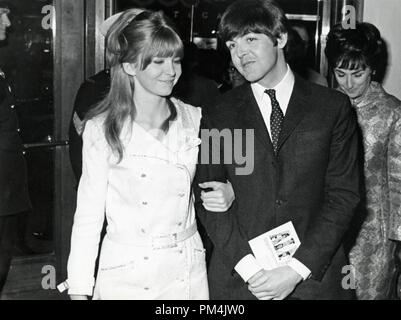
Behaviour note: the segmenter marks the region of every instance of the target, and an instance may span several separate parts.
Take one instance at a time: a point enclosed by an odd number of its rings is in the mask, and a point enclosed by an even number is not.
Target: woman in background
[[[83,170],[78,190],[77,207],[74,220],[66,286],[72,299],[85,299],[92,294],[94,287],[94,299],[208,299],[208,291],[204,248],[196,226],[193,195],[191,189],[198,157],[200,110],[169,97],[181,73],[181,60],[183,56],[183,44],[171,24],[162,13],[136,9],[130,9],[123,13],[110,28],[106,36],[108,61],[111,68],[111,88],[105,99],[95,108],[89,112],[83,135]],[[233,199],[233,192],[230,184],[214,182],[214,196],[203,204],[215,211],[223,211],[229,208]],[[95,261],[98,253],[99,239],[105,213],[108,221],[107,233],[102,244],[96,284],[94,280]]]
[[[342,29],[341,24],[334,26],[328,35],[326,53],[329,63],[332,68],[340,90],[349,96],[356,111],[362,135],[364,152],[364,175],[365,193],[362,197],[361,210],[358,214],[360,222],[359,227],[355,226],[351,231],[355,233],[356,238],[349,255],[350,261],[356,272],[356,291],[358,299],[386,299],[390,297],[391,284],[395,275],[395,264],[394,253],[396,246],[401,240],[401,102],[393,96],[385,92],[380,84],[372,80],[381,57],[382,42],[380,34],[376,27],[368,23],[358,23],[355,29]]]

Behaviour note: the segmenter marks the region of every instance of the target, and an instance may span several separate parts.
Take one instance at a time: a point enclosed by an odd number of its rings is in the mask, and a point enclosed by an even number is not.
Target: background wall
[[[388,48],[389,58],[386,76],[383,83],[385,90],[390,93],[401,99],[401,0],[364,0],[364,21],[372,23],[380,30],[383,38],[386,42]]]

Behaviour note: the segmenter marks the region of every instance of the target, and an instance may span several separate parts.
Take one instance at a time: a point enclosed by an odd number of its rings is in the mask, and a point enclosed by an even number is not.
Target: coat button
[[[148,206],[148,202],[145,201],[141,203],[146,206],[147,204]]]
[[[11,105],[11,109],[14,109],[15,107],[15,105]]]
[[[278,206],[282,206],[283,203],[282,200],[276,200],[276,205]]]
[[[149,257],[145,256],[144,259],[145,260],[149,260]]]
[[[182,198],[185,197],[186,194],[184,193],[180,193],[179,196],[180,197]]]
[[[144,174],[141,174],[141,178],[146,178],[147,177],[146,174],[142,173]]]

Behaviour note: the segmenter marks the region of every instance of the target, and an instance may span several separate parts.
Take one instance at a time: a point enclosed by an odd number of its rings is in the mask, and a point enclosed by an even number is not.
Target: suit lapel
[[[246,85],[240,102],[240,106],[238,115],[239,119],[239,123],[243,123],[243,129],[253,129],[256,137],[267,150],[273,153],[273,148],[269,134],[265,123],[262,115],[258,106],[250,85]]]
[[[284,120],[282,130],[279,137],[278,146],[278,150],[279,150],[291,134],[307,112],[308,104],[308,97],[310,93],[310,88],[308,84],[303,80],[298,77],[300,76],[295,76],[295,82],[293,92],[290,99],[286,114]]]

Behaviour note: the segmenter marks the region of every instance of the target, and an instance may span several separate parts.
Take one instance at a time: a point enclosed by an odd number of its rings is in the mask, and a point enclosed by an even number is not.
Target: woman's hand
[[[200,188],[205,189],[209,188],[213,190],[208,192],[202,191],[201,194],[201,200],[202,198],[204,208],[209,211],[216,212],[224,212],[228,210],[231,206],[234,200],[235,200],[235,196],[234,191],[230,182],[225,183],[213,181],[211,182],[207,182],[199,184]]]
[[[88,300],[88,297],[85,295],[70,295],[70,299],[73,300]]]

